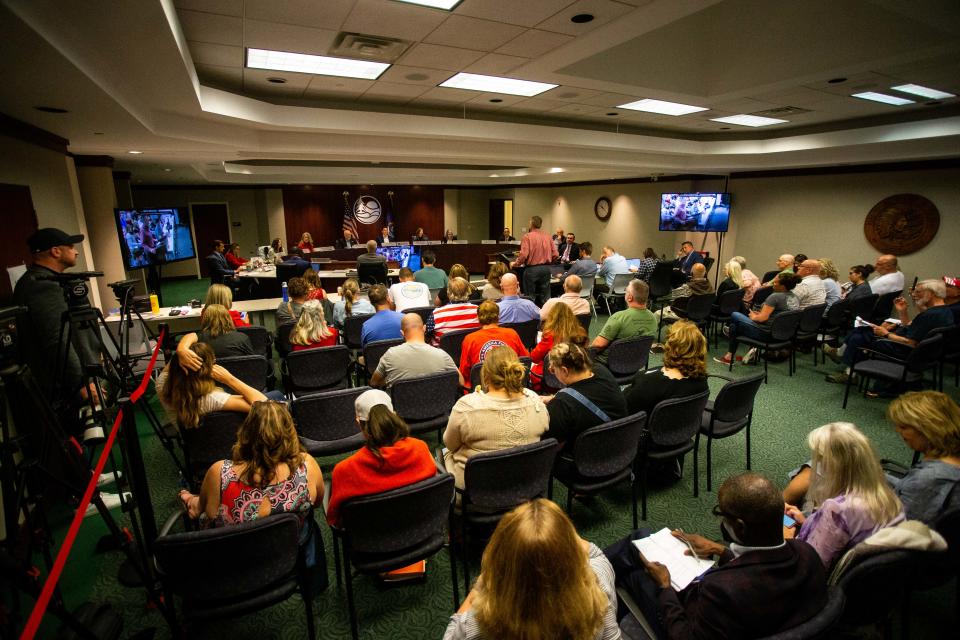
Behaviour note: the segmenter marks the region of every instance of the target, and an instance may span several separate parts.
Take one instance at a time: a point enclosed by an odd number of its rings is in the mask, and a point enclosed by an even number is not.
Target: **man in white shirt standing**
[[[404,267],[399,270],[399,282],[391,286],[389,290],[389,296],[397,312],[403,312],[408,309],[418,307],[427,307],[432,305],[429,288],[425,283],[414,281],[414,274],[408,267]]]
[[[875,262],[875,270],[878,275],[875,279],[869,282],[872,293],[880,295],[904,290],[904,276],[902,272],[898,270],[898,261],[896,256],[887,254],[878,257]]]
[[[798,268],[796,275],[801,276],[801,281],[794,289],[794,294],[798,297],[800,310],[812,306],[826,303],[826,291],[822,280],[819,275],[821,266],[819,261],[811,259],[807,259],[802,262]]]

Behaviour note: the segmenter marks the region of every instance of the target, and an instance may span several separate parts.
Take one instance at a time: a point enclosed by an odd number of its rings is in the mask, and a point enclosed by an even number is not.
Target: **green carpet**
[[[884,417],[885,401],[853,397],[847,410],[840,409],[843,387],[823,382],[823,376],[833,365],[813,367],[812,356],[801,355],[797,375],[788,378],[786,363],[771,364],[769,382],[758,395],[752,431],[752,468],[784,485],[787,472],[809,457],[804,438],[811,429],[834,420],[853,421],[872,439],[881,456],[909,463],[911,454]],[[428,562],[428,579],[422,584],[380,590],[371,579],[360,577],[355,583],[362,638],[398,640],[441,638],[452,606],[449,566],[445,551]],[[171,635],[157,611],[146,608],[144,591],[120,587],[115,576],[123,557],[119,553],[95,554],[94,545],[105,529],[96,517],[86,520],[61,582],[66,603],[74,605],[85,599],[111,603],[123,614],[126,636],[154,626],[160,639]],[[640,526],[681,528],[718,538],[718,524],[709,512],[716,502],[715,492],[705,491],[705,444],[701,444],[700,498],[692,497],[692,457],[687,455],[684,478],[672,484],[652,487],[647,521]],[[197,629],[197,637],[240,638],[305,638],[305,615],[299,595],[283,603],[257,613]],[[582,536],[602,547],[629,533],[631,526],[629,487],[623,487],[586,502],[574,502],[573,519]],[[173,463],[141,419],[140,432],[158,524],[175,510],[176,473]],[[952,585],[913,599],[910,637],[936,638],[957,622],[957,614],[951,611]],[[329,532],[323,524],[331,586],[314,601],[319,638],[349,638],[345,591],[334,586],[333,558]],[[745,469],[744,437],[740,435],[714,443],[714,490],[725,477]],[[202,297],[206,281],[180,281],[164,285],[169,304],[179,297]],[[732,376],[752,374],[758,368],[735,365]],[[319,459],[326,477],[338,458]],[[566,492],[558,483],[553,499],[565,505]],[[710,373],[727,375],[726,368],[710,361]],[[590,328],[594,336],[606,318],[601,315]],[[480,552],[475,553],[470,575],[476,577]],[[56,624],[47,621],[42,631],[50,637]],[[723,380],[711,379],[711,386],[716,393]],[[711,356],[724,353],[724,345],[711,351]],[[948,391],[955,399],[960,395],[950,384]],[[651,366],[659,364],[659,357],[653,356]]]

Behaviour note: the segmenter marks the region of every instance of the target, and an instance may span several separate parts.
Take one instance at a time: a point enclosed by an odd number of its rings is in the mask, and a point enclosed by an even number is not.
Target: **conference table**
[[[520,242],[516,241],[504,243],[491,241],[475,243],[463,241],[455,241],[445,244],[437,240],[413,243],[422,253],[430,249],[436,256],[436,267],[448,272],[450,267],[458,263],[464,265],[469,273],[479,273],[486,274],[489,268],[489,263],[498,260],[500,254],[510,254],[519,251]],[[348,249],[317,248],[305,255],[309,260],[328,259],[333,262],[340,261],[348,261],[355,263],[358,256],[366,251],[365,246],[362,245]],[[392,243],[387,246],[401,246],[407,243]]]

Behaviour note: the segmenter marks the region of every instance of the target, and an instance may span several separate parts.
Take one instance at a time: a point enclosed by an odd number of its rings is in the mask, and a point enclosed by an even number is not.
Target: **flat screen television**
[[[196,258],[196,253],[193,238],[191,232],[187,210],[179,208],[159,208],[155,209],[115,209],[116,221],[125,267],[131,270]]]
[[[730,210],[730,193],[662,193],[661,198],[659,230],[664,231],[724,232],[728,230]]]
[[[376,248],[376,253],[384,257],[389,261],[396,261],[401,267],[408,267],[414,270],[418,269],[420,262],[419,247],[410,245],[398,245],[400,246],[380,247]],[[412,260],[414,264],[410,264]]]

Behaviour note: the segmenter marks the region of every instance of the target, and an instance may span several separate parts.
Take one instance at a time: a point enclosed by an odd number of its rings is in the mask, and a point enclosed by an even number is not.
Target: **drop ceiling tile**
[[[578,103],[608,108],[613,108],[619,105],[639,100],[640,97],[614,93],[601,93],[600,95],[578,98],[576,99]]]
[[[318,102],[317,106],[323,106],[332,103],[348,103],[353,101],[360,97],[363,93],[362,91],[342,90],[328,90],[324,89],[316,90],[308,88],[304,93],[302,97],[308,100],[313,100]]]
[[[477,92],[467,90],[441,87],[435,87],[421,95],[419,99],[424,101],[450,103],[462,103],[471,99],[477,95]]]
[[[232,90],[242,91],[243,85],[243,70],[239,67],[229,67],[201,64],[196,64],[195,68],[201,84],[217,88]]]
[[[308,93],[313,92],[338,93],[355,93],[359,94],[369,89],[374,85],[374,81],[370,80],[317,75],[311,77],[307,86]]]
[[[244,65],[243,47],[200,42],[188,42],[190,53],[195,64],[202,64],[227,67],[234,67],[239,68]]]
[[[378,80],[403,84],[410,84],[428,86],[435,86],[451,77],[452,73],[447,70],[430,69],[425,67],[417,67],[401,65],[393,65],[382,74]]]
[[[324,0],[320,2],[313,0],[284,0],[280,3],[276,0],[245,0],[245,15],[247,19],[253,19],[311,27],[339,30],[354,4],[355,0]]]
[[[808,108],[826,101],[835,99],[834,94],[803,87],[792,87],[792,88],[779,91],[761,94],[751,97],[754,99],[766,102],[775,103],[782,106],[795,106],[803,108]]]
[[[837,95],[848,95],[862,91],[881,90],[889,87],[893,78],[881,74],[870,72],[865,72],[857,74],[846,75],[847,80],[843,83],[831,84],[826,81],[831,78],[824,78],[822,82],[805,84],[805,87]]]
[[[541,94],[537,97],[570,102],[581,102],[586,99],[598,96],[605,92],[588,89],[566,86],[562,85]]]
[[[575,39],[571,36],[534,29],[530,29],[506,44],[496,49],[497,53],[534,58],[543,56]]]
[[[184,34],[189,41],[193,41],[238,46],[242,45],[243,35],[242,22],[240,18],[185,10],[180,10],[178,15]]]
[[[490,75],[504,76],[517,67],[531,60],[526,58],[495,53],[489,53],[481,58],[476,62],[464,69],[466,72]]]
[[[729,111],[738,114],[747,114],[777,107],[783,105],[771,102],[756,100],[748,98],[743,98],[739,99],[716,103],[709,106],[713,109]],[[698,105],[702,107],[708,105]]]
[[[282,72],[244,68],[243,75],[244,89],[249,92],[270,95],[297,96],[302,94],[313,77],[312,75],[287,72]],[[277,84],[267,81],[268,77],[281,77],[287,81],[282,84]]]
[[[482,52],[453,47],[423,43],[419,43],[406,52],[399,61],[406,66],[416,66],[454,71],[458,71],[471,64],[483,56]]]
[[[547,99],[536,97],[522,100],[510,106],[509,110],[526,111],[546,112],[566,104],[558,100]]]
[[[579,0],[551,17],[536,25],[538,29],[567,34],[577,36],[588,32],[636,9],[631,6],[609,0]],[[585,23],[575,23],[570,21],[572,17],[580,14],[587,14],[595,16],[592,21]]]
[[[440,25],[450,15],[445,12],[419,6],[388,0],[358,0],[342,27],[343,31],[395,38],[411,41],[420,41]]]
[[[423,41],[428,43],[442,45],[462,47],[479,51],[491,52],[523,33],[525,29],[521,27],[459,15],[451,15]]]
[[[557,114],[561,113],[571,115],[595,115],[605,112],[605,108],[573,103],[569,103],[548,112],[551,114]]]
[[[175,0],[174,4],[179,9],[191,10],[223,15],[242,17],[243,7],[242,3],[235,0]]]
[[[524,100],[522,96],[514,96],[489,92],[485,92],[477,95],[466,104],[471,105],[494,109],[502,109],[511,105],[515,104]],[[491,102],[491,100],[498,100],[501,102]]]
[[[525,0],[521,1],[513,0],[465,0],[454,9],[456,14],[492,20],[520,26],[531,27],[559,12],[565,7],[571,4],[574,0]]]
[[[378,81],[362,95],[364,99],[378,97],[400,98],[404,102],[423,94],[430,89],[421,85],[393,83],[389,82]]]
[[[325,55],[330,51],[338,31],[247,19],[244,23],[244,38],[245,46],[249,48],[259,48],[317,55]]]
[[[618,0],[618,2],[631,5],[635,7],[639,7],[644,6],[651,3],[654,0]]]

